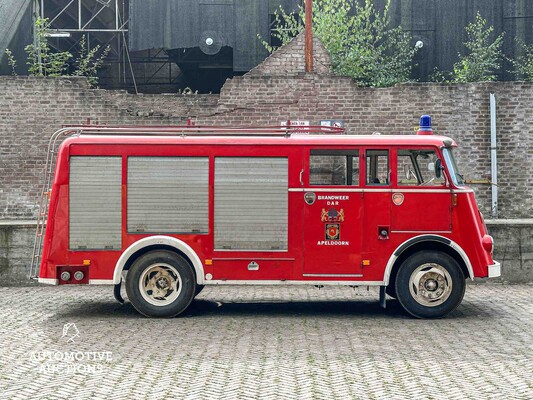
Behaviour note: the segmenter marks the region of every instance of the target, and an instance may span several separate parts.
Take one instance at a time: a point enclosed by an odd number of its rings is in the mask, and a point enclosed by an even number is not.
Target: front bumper
[[[491,278],[496,277],[500,277],[501,275],[501,265],[499,262],[495,261],[494,260],[494,264],[488,266],[488,277]]]

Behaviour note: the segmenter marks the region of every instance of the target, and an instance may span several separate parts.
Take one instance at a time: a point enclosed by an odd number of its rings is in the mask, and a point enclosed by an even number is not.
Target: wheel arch
[[[394,281],[398,270],[403,261],[416,252],[423,250],[435,250],[444,252],[454,258],[458,262],[466,278],[474,279],[473,269],[470,260],[462,248],[455,242],[443,236],[437,235],[421,235],[410,239],[398,246],[389,260],[386,267],[383,280],[385,286]]]
[[[200,285],[204,284],[204,271],[202,263],[195,251],[186,243],[178,239],[167,236],[158,235],[141,239],[131,245],[124,251],[115,265],[113,277],[113,284],[120,284],[122,279],[122,272],[129,269],[135,260],[140,256],[152,250],[168,250],[179,254],[187,260],[191,265],[196,278],[196,283]]]

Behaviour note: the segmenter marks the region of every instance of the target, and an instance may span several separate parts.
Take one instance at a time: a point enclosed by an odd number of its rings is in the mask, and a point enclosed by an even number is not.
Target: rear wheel
[[[148,317],[173,317],[184,311],[190,305],[195,293],[195,283],[194,274],[188,262],[182,257],[177,254],[166,251],[151,251],[138,258],[133,264],[128,272],[126,279],[126,289],[128,297],[137,311]]]
[[[462,301],[466,286],[464,273],[456,261],[447,254],[435,251],[422,251],[412,255],[403,262],[399,269],[395,284],[397,298],[404,309],[412,315],[418,318],[437,318],[442,317],[453,311]]]

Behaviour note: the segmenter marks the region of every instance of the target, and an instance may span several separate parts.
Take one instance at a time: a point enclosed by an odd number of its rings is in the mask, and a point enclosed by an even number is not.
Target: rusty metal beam
[[[305,0],[305,64],[307,73],[313,72],[313,45],[312,22],[312,0]]]

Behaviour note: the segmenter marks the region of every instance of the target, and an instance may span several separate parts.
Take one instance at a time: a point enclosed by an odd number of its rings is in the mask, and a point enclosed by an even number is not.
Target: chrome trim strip
[[[335,186],[331,186],[331,188],[289,188],[288,191],[291,192],[342,192],[392,192],[415,193],[448,193],[452,194],[459,193],[472,193],[474,190],[462,189],[456,189],[444,188],[440,189],[430,188],[426,189],[420,188],[413,189],[396,187],[378,188],[361,187],[355,188],[338,188]]]
[[[295,261],[295,258],[268,258],[248,257],[245,257],[241,258],[212,258],[213,261],[250,261],[254,260],[265,261]]]
[[[313,285],[336,286],[382,286],[386,283],[382,281],[357,281],[353,280],[349,281],[333,281],[315,280],[311,281],[301,280],[296,281],[294,280],[226,280],[210,280],[212,281],[205,280],[204,284],[207,285],[308,285],[313,286]]]
[[[451,189],[447,188],[439,188],[441,189],[430,188],[426,189],[422,188],[410,189],[400,188],[396,188],[392,190],[395,192],[404,193],[446,193],[450,194],[452,193]]]
[[[363,274],[303,274],[304,277],[339,277],[352,278],[363,277]]]
[[[417,233],[424,232],[424,234],[438,234],[440,233],[445,234],[449,234],[453,232],[451,231],[428,231],[424,230],[418,231],[410,231],[404,230],[406,231],[400,230],[391,230],[391,233]]]
[[[214,249],[215,252],[249,252],[268,253],[286,253],[289,251],[287,250],[272,250],[244,249]]]
[[[343,193],[349,192],[347,193],[354,192],[362,192],[365,190],[361,188],[336,188],[334,185],[330,188],[289,188],[288,191],[291,192],[313,192],[320,193],[327,192],[325,193],[336,192],[345,192]]]

